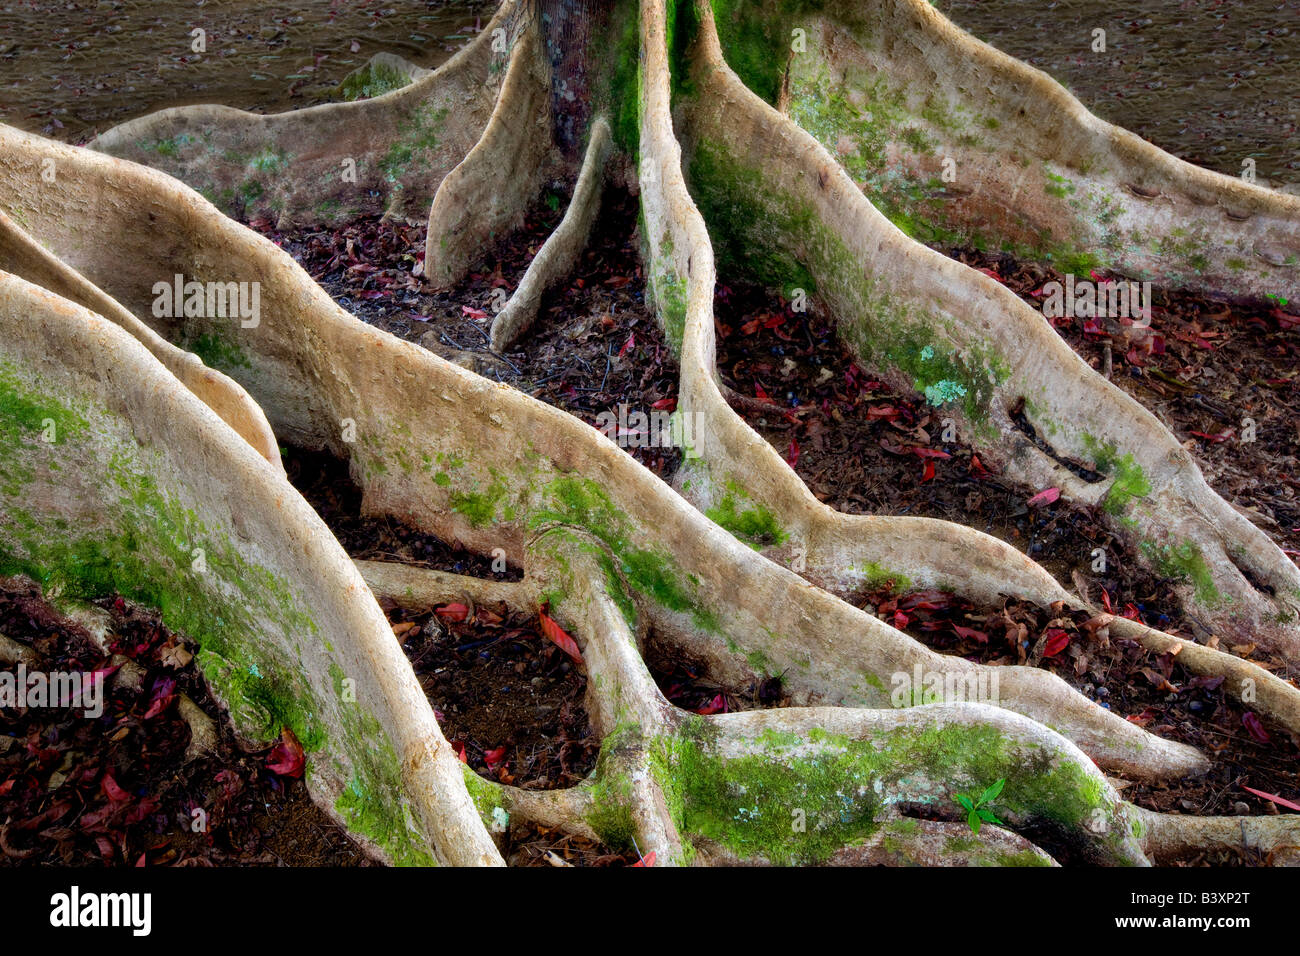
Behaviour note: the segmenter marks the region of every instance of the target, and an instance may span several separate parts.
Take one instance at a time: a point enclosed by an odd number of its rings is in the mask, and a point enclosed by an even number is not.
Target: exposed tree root
[[[540,190],[547,167],[555,158],[555,148],[552,142],[548,74],[534,31],[529,30],[515,41],[503,87],[488,125],[476,145],[440,183],[429,213],[424,268],[425,279],[438,289],[455,284],[482,255],[486,242],[522,225],[524,212]]]
[[[983,600],[1005,593],[1082,606],[1027,557],[993,538],[940,521],[844,516],[820,504],[772,449],[729,409],[715,379],[713,244],[681,170],[662,0],[641,0],[636,95],[648,287],[682,362],[679,414],[694,416],[694,456],[677,479],[692,505],[595,430],[559,411],[364,325],[338,307],[281,249],[222,216],[190,189],[142,166],[0,128],[0,209],[19,225],[0,248],[0,383],[36,410],[1,432],[7,481],[0,483],[0,558],[56,587],[114,589],[161,608],[165,621],[203,643],[207,674],[244,735],[265,739],[286,722],[313,744],[309,787],[347,825],[395,861],[500,862],[492,841],[510,816],[650,853],[667,862],[1142,863],[1232,841],[1231,823],[1275,863],[1290,860],[1296,832],[1289,818],[1186,818],[1147,813],[1123,801],[1102,771],[1149,783],[1202,772],[1207,758],[1098,707],[1046,670],[983,666],[936,653],[833,595],[861,587],[876,566]],[[1286,607],[1296,568],[1207,488],[1190,460],[1149,414],[1098,378],[1010,293],[898,233],[819,144],[743,87],[722,60],[706,2],[689,38],[691,91],[680,113],[693,187],[723,244],[804,269],[863,358],[921,377],[902,355],[919,333],[964,392],[952,415],[999,450],[1012,474],[1091,502],[1118,501],[1143,536],[1195,544],[1239,625]],[[484,242],[518,222],[550,163],[558,163],[536,17],[516,25],[509,2],[492,22],[516,29],[506,79],[488,117],[489,77],[503,69],[482,38],[444,68],[372,101],[264,118],[210,108],[166,111],[104,135],[97,146],[153,159],[131,144],[192,132],[174,171],[201,184],[232,175],[228,152],[316,143],[275,186],[287,213],[321,197],[310,177],[362,145],[374,156],[415,114],[459,99],[468,106],[437,144],[412,146],[429,164],[384,186],[390,213],[433,193],[425,278],[446,285],[471,267]],[[455,600],[534,608],[543,603],[579,645],[588,675],[586,708],[604,742],[595,773],[579,787],[542,794],[487,782],[456,761],[373,595],[415,608]],[[484,554],[503,549],[525,580],[503,583],[378,562],[350,562],[311,509],[226,421],[185,388],[152,336],[183,346],[211,339],[282,441],[347,457],[367,514],[388,515]],[[720,681],[780,675],[792,708],[701,717],[674,708],[657,688],[640,651],[653,638],[705,662]],[[605,162],[604,123],[597,121],[567,217],[529,269],[500,342],[522,332],[542,290],[571,265],[593,216]],[[1116,618],[1111,627],[1158,650],[1177,646],[1191,670],[1228,677],[1232,693],[1295,728],[1300,691],[1251,664]],[[263,310],[253,327],[213,314],[157,314],[154,285],[177,274],[203,282],[258,282]],[[1031,396],[1059,454],[1100,463],[1084,436],[1112,450],[1113,480],[1090,486],[1018,435],[1007,411],[1018,395]],[[700,513],[732,495],[732,508],[774,517],[779,539],[761,555]],[[998,826],[968,837],[955,800],[1002,779]],[[81,528],[110,545],[144,528],[143,558],[88,553]],[[945,702],[916,706],[914,675],[939,675]],[[63,444],[38,438],[45,408],[71,432]],[[205,575],[187,571],[194,541],[207,542]],[[1263,633],[1287,649],[1296,635],[1280,626]],[[1258,595],[1233,560],[1277,593]],[[910,3],[886,6],[934,25]]]
[[[506,54],[493,51],[501,29],[508,38],[517,27],[519,3],[506,0],[479,36],[444,65],[406,86],[375,98],[265,115],[211,105],[176,107],[153,113],[106,131],[89,145],[96,150],[156,167],[188,183],[228,214],[261,215],[283,224],[349,221],[359,215],[381,213],[422,219],[442,179],[474,145],[487,125],[505,72]]]
[[[208,367],[193,353],[172,345],[78,273],[46,250],[0,209],[0,268],[18,275],[115,322],[142,343],[183,384],[216,413],[275,468],[284,472],[274,434],[262,411],[238,384],[222,373]]]
[[[1182,162],[1135,135],[1093,116],[1069,91],[1043,73],[969,36],[923,0],[889,0],[866,7],[848,0],[834,0],[813,11],[785,14],[768,2],[767,41],[788,50],[791,25],[806,29],[808,52],[758,64],[771,73],[786,66],[788,115],[832,149],[885,212],[914,234],[969,244],[978,236],[994,249],[1009,243],[1027,258],[1051,257],[1069,267],[1112,267],[1124,274],[1196,289],[1261,296],[1271,292],[1294,298],[1300,290],[1300,200],[1247,182],[1230,169],[1227,176]],[[725,20],[726,53],[746,63],[739,25]],[[949,189],[940,178],[949,159],[957,176]]]
[[[593,122],[584,161],[573,192],[573,197],[562,221],[535,256],[505,308],[494,318],[491,329],[491,347],[498,352],[504,351],[535,322],[542,295],[566,276],[577,262],[582,252],[599,208],[605,179],[605,169],[612,143],[608,123],[601,117]]]
[[[1219,850],[1236,850],[1258,853],[1267,865],[1300,866],[1300,821],[1294,816],[1252,817],[1217,817],[1189,816],[1138,811],[1146,828],[1146,851],[1157,864],[1187,859],[1199,852]]]
[[[975,441],[990,448],[1006,473],[1036,488],[1055,486],[1080,503],[1101,505],[1151,562],[1176,569],[1188,579],[1182,599],[1232,635],[1249,636],[1292,657],[1300,656],[1300,632],[1293,623],[1300,605],[1300,571],[1269,538],[1210,489],[1189,455],[1155,417],[1084,364],[1039,315],[998,283],[908,239],[871,204],[842,168],[814,139],[743,86],[722,60],[706,3],[699,5],[701,23],[694,69],[699,88],[684,112],[683,135],[688,145],[693,193],[717,222],[730,224],[724,237],[736,255],[754,256],[791,275],[803,268],[839,320],[841,335],[864,362],[890,371],[965,426]],[[700,443],[708,480],[692,474],[692,498],[707,506],[732,482],[745,489],[813,553],[839,516],[828,516],[779,456],[728,411],[711,379],[714,330],[702,309],[688,314],[685,351],[698,350],[700,361],[682,361],[683,392],[717,425]],[[984,562],[968,565],[960,557],[904,571],[951,581],[1002,566]],[[1019,432],[1009,412],[1023,402],[1032,424],[1056,446],[1054,459]],[[1086,483],[1060,461],[1086,462],[1110,479]],[[989,550],[970,531],[952,530],[947,537],[971,539],[970,550]],[[851,253],[855,249],[872,250],[865,262]]]

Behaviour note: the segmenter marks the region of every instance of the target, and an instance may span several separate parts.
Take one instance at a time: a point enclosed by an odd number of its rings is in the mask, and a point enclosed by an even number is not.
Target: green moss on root
[[[318,786],[332,786],[347,771],[354,780],[336,804],[349,824],[399,862],[431,862],[424,840],[401,799],[402,785],[398,762],[373,714],[340,700],[341,668],[331,661],[330,684],[317,689],[309,681],[291,644],[316,639],[318,625],[284,579],[252,561],[235,548],[228,529],[208,527],[183,499],[184,490],[169,490],[161,477],[171,472],[159,453],[136,444],[129,425],[107,411],[63,395],[11,365],[0,363],[0,508],[0,575],[27,574],[53,599],[87,600],[117,595],[158,612],[165,625],[199,643],[197,663],[218,699],[227,705],[240,734],[266,741],[290,727],[309,754],[333,759],[333,767],[322,770],[315,756],[307,761],[309,778],[329,777]],[[42,487],[55,483],[66,489],[69,475],[94,489],[102,508],[71,533],[64,514],[31,510],[47,499]],[[346,731],[337,740],[328,738],[322,716],[333,708]],[[57,440],[46,442],[42,431],[46,419],[56,422]],[[262,637],[271,628],[288,638],[288,647]],[[205,570],[195,566],[194,548],[202,548]]]
[[[1143,469],[1136,462],[1131,452],[1120,455],[1114,442],[1103,444],[1090,434],[1085,433],[1082,437],[1087,452],[1093,458],[1096,470],[1106,475],[1113,476],[1114,480],[1102,503],[1104,510],[1114,516],[1124,515],[1133,500],[1147,497],[1152,492],[1152,486]]]
[[[860,259],[821,218],[809,202],[775,190],[764,171],[737,163],[721,147],[706,141],[697,144],[689,166],[692,193],[709,226],[720,258],[764,284],[784,287],[793,284],[818,290],[841,319],[840,335],[864,363],[882,369],[898,369],[934,406],[956,405],[976,428],[987,425],[989,405],[996,387],[1010,375],[1009,364],[987,344],[972,344],[957,349],[944,336],[956,329],[951,320],[895,300],[886,287],[865,274]]]
[[[633,532],[626,517],[615,508],[607,492],[591,479],[568,476],[554,479],[545,489],[550,506],[537,509],[528,518],[529,527],[537,528],[550,524],[565,524],[585,529],[602,542],[618,562],[618,569],[629,586],[669,610],[689,614],[699,630],[717,633],[719,625],[715,615],[700,603],[694,586],[685,580],[669,554],[660,551],[635,547],[632,543]]]
[[[1162,544],[1147,541],[1142,543],[1142,549],[1159,573],[1170,578],[1191,583],[1198,602],[1207,607],[1218,607],[1224,603],[1224,599],[1216,584],[1198,545],[1188,540],[1176,545]]]
[[[721,757],[707,727],[693,724],[680,736],[655,740],[652,751],[657,780],[672,792],[668,807],[681,834],[714,841],[743,859],[762,858],[778,863],[821,864],[841,847],[861,842],[881,829],[888,794],[897,790],[912,802],[951,803],[951,794],[928,789],[922,780],[942,780],[956,786],[983,786],[1002,777],[1008,781],[997,806],[1010,819],[1058,826],[1063,833],[1078,836],[1081,827],[1091,826],[1101,856],[1110,857],[1129,832],[1121,805],[1109,803],[1101,783],[1071,761],[1042,754],[1029,757],[993,728],[976,725],[897,728],[864,741],[814,730],[807,741],[759,737],[740,755]]]
[[[749,496],[733,483],[728,483],[727,491],[719,503],[706,510],[706,516],[755,550],[760,550],[765,547],[782,544],[788,536],[780,527],[771,511],[759,503],[747,508],[738,504]]]
[[[345,101],[353,101],[376,97],[400,88],[410,83],[410,77],[403,71],[389,63],[373,61],[346,76],[336,89],[336,96]]]

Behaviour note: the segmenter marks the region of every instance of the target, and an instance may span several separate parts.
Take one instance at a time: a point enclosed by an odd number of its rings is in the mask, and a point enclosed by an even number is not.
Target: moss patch
[[[726,494],[718,504],[706,510],[706,516],[755,550],[769,546],[782,544],[788,536],[780,527],[771,511],[760,504],[745,508],[742,500],[748,497],[744,491],[729,483]]]

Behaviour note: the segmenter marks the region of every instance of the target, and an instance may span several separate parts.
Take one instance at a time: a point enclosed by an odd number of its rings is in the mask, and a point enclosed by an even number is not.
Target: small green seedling
[[[1265,295],[1265,298],[1272,300],[1280,307],[1284,307],[1288,304],[1288,300],[1280,295],[1270,293]]]
[[[982,822],[987,822],[1002,825],[1002,823],[991,810],[985,806],[998,797],[1006,782],[1004,777],[988,787],[981,795],[978,800],[973,801],[970,797],[959,793],[955,797],[955,801],[967,811],[967,822],[974,833],[979,834]]]

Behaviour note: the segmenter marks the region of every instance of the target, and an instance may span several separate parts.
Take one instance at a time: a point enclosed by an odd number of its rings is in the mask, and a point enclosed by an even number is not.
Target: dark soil
[[[423,258],[426,225],[364,218],[337,230],[277,233],[265,219],[249,223],[287,249],[339,304],[367,323],[428,348],[557,407],[594,426],[601,412],[617,413],[620,403],[643,412],[675,409],[678,368],[656,319],[646,307],[636,231],[637,197],[613,188],[607,192],[588,247],[567,284],[544,297],[536,324],[504,356],[491,353],[487,342],[494,308],[504,305],[538,250],[562,218],[569,199],[563,187],[555,186],[544,203],[531,212],[522,228],[501,239],[463,283],[446,292],[428,293],[412,271]],[[628,452],[661,477],[669,477],[681,461],[678,449],[629,447]]]
[[[669,701],[681,709],[703,715],[788,706],[790,698],[783,690],[780,676],[752,680],[746,687],[733,687],[713,679],[708,665],[683,655],[679,649],[667,642],[659,641],[652,630],[645,641],[645,662],[660,690]]]
[[[54,672],[116,670],[105,678],[102,716],[90,719],[81,708],[31,707],[0,710],[0,865],[149,866],[365,866],[373,863],[310,799],[301,779],[271,771],[268,764],[280,765],[274,749],[244,752],[193,662],[196,646],[162,626],[157,617],[115,598],[97,602],[111,617],[108,652],[101,649],[86,631],[51,608],[35,585],[9,582],[0,587],[0,632],[30,649],[38,659],[27,669]],[[178,714],[176,697],[184,693],[215,721],[220,738],[215,753],[183,762],[191,736],[189,724]],[[207,832],[192,832],[196,808],[207,813]],[[137,689],[122,676],[137,667],[144,672]],[[2,669],[16,674],[16,663]]]
[[[1031,506],[1027,502],[1039,491],[999,476],[978,449],[944,434],[943,414],[915,392],[897,390],[861,368],[837,338],[834,325],[814,303],[806,312],[796,312],[754,285],[720,285],[714,306],[718,328],[718,368],[725,384],[742,397],[735,409],[788,460],[815,495],[838,510],[853,513],[930,517],[959,523],[1002,539],[1043,565],[1068,589],[1082,588],[1089,600],[1099,601],[1104,590],[1118,609],[1132,604],[1145,622],[1168,632],[1203,633],[1168,597],[1171,583],[1141,566],[1132,548],[1109,531],[1099,510],[1063,501]],[[1095,548],[1106,551],[1106,571],[1093,572]]]
[[[432,705],[444,734],[471,767],[490,779],[528,789],[552,789],[572,786],[582,781],[593,770],[601,741],[593,732],[583,703],[587,681],[583,670],[541,632],[538,616],[500,609],[453,604],[414,613],[389,605],[385,609]]]
[[[581,669],[539,631],[539,618],[507,609],[449,605],[412,612],[381,601],[432,705],[444,733],[471,766],[493,779],[527,788],[556,788],[574,785],[591,773],[600,742],[592,732],[584,704],[586,678]],[[495,574],[491,561],[389,517],[362,517],[361,491],[350,478],[346,463],[326,453],[286,448],[284,458],[288,475],[352,557],[396,562],[496,580],[521,580],[522,572],[514,566]]]
[[[527,823],[510,826],[509,844],[504,853],[508,865],[529,867],[538,866],[616,867],[637,865],[640,856],[633,851],[616,852],[600,844],[584,838]]]
[[[296,448],[284,448],[282,457],[289,480],[322,518],[350,556],[355,559],[396,562],[477,577],[516,581],[522,579],[522,570],[508,563],[504,572],[494,572],[492,559],[464,549],[457,543],[450,544],[390,516],[366,516],[362,514],[362,490],[352,479],[346,462],[326,452],[314,452]]]

